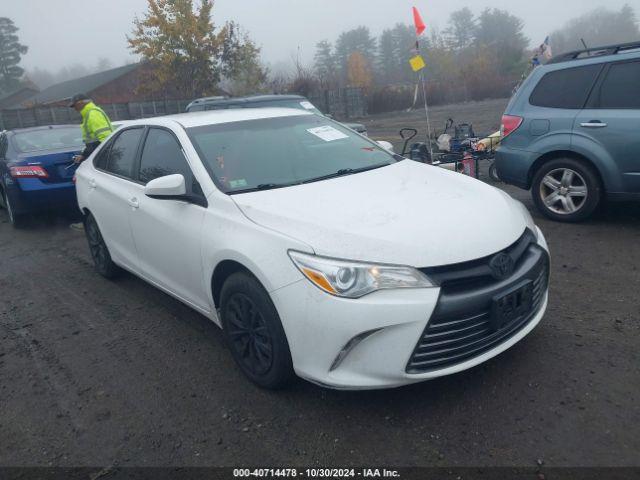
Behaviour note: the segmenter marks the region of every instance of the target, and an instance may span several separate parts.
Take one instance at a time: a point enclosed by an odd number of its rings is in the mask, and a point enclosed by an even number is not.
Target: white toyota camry
[[[135,121],[121,128],[78,168],[76,176],[79,205],[85,217],[85,230],[97,272],[111,278],[124,268],[189,305],[221,326],[237,364],[247,377],[260,386],[276,389],[296,375],[327,387],[355,389],[394,387],[462,371],[496,356],[526,336],[542,318],[547,304],[549,257],[545,239],[524,206],[501,191],[469,177],[405,159],[329,119],[303,111],[284,109],[245,109],[186,114]]]

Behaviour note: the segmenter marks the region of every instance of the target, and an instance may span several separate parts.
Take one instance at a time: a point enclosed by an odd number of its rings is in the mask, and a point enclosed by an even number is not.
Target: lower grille
[[[447,368],[483,354],[512,337],[524,328],[540,310],[547,290],[549,269],[548,256],[538,245],[531,245],[525,254],[519,269],[512,278],[499,285],[477,290],[473,292],[467,291],[462,294],[450,293],[443,289],[436,309],[416,347],[409,361],[406,369],[407,373],[416,374]],[[530,309],[494,330],[492,326],[491,300],[522,280],[531,280],[533,284],[533,296]]]

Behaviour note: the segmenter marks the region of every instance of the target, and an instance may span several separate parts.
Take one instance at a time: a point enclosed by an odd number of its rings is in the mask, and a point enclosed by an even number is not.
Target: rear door
[[[137,254],[131,230],[130,219],[131,214],[137,205],[140,187],[133,179],[136,162],[145,127],[135,127],[120,131],[107,146],[100,151],[94,160],[95,169],[91,169],[87,179],[89,190],[87,198],[91,210],[96,220],[113,259],[118,263],[134,271],[139,272]]]
[[[207,289],[203,283],[203,272],[201,246],[202,242],[201,232],[206,208],[201,205],[181,200],[148,198],[142,192],[138,195],[139,207],[134,210],[132,216],[132,230],[138,253],[141,270],[147,278],[178,296],[185,301],[208,312]],[[141,153],[137,179],[141,188],[153,179],[172,174],[183,174],[187,187],[187,193],[197,196],[204,205],[206,201],[198,183],[191,170],[179,141],[170,130],[158,127],[150,127]]]
[[[640,193],[640,58],[632,61],[617,62],[607,65],[589,100],[586,108],[580,112],[576,119],[574,133],[588,137],[599,148],[603,148],[605,153],[615,165],[611,166],[613,171],[618,173],[619,178],[607,179],[615,190],[609,193]]]

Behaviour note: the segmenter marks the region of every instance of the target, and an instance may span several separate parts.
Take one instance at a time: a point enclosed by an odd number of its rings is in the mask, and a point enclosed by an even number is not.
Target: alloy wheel
[[[255,375],[262,375],[268,372],[272,366],[274,349],[273,341],[266,322],[261,312],[251,298],[241,293],[235,293],[229,299],[227,307],[228,335],[232,345],[244,366]]]
[[[586,203],[588,196],[588,188],[585,179],[577,172],[568,168],[559,168],[551,171],[544,176],[540,184],[540,197],[546,208],[557,214],[564,215],[570,215],[580,210]]]

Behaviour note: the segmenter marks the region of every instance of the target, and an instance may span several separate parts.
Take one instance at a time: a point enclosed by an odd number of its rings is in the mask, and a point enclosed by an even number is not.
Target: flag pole
[[[426,118],[427,126],[428,140],[428,144],[430,156],[430,160],[433,164],[433,148],[431,138],[432,132],[431,134],[431,129],[429,113],[427,96],[426,95],[426,91],[424,69],[420,73],[420,79],[422,86],[422,90],[424,101],[425,114]]]
[[[427,126],[428,144],[430,158],[430,162],[433,163],[433,147],[431,139],[432,135],[429,115],[428,102],[426,92],[426,81],[424,72],[425,64],[421,54],[420,37],[426,28],[426,26],[417,8],[414,5],[413,10],[414,22],[416,30],[416,56],[412,61],[412,66],[415,70],[420,72],[420,81],[422,89]],[[413,60],[417,60],[415,68],[414,66]]]

